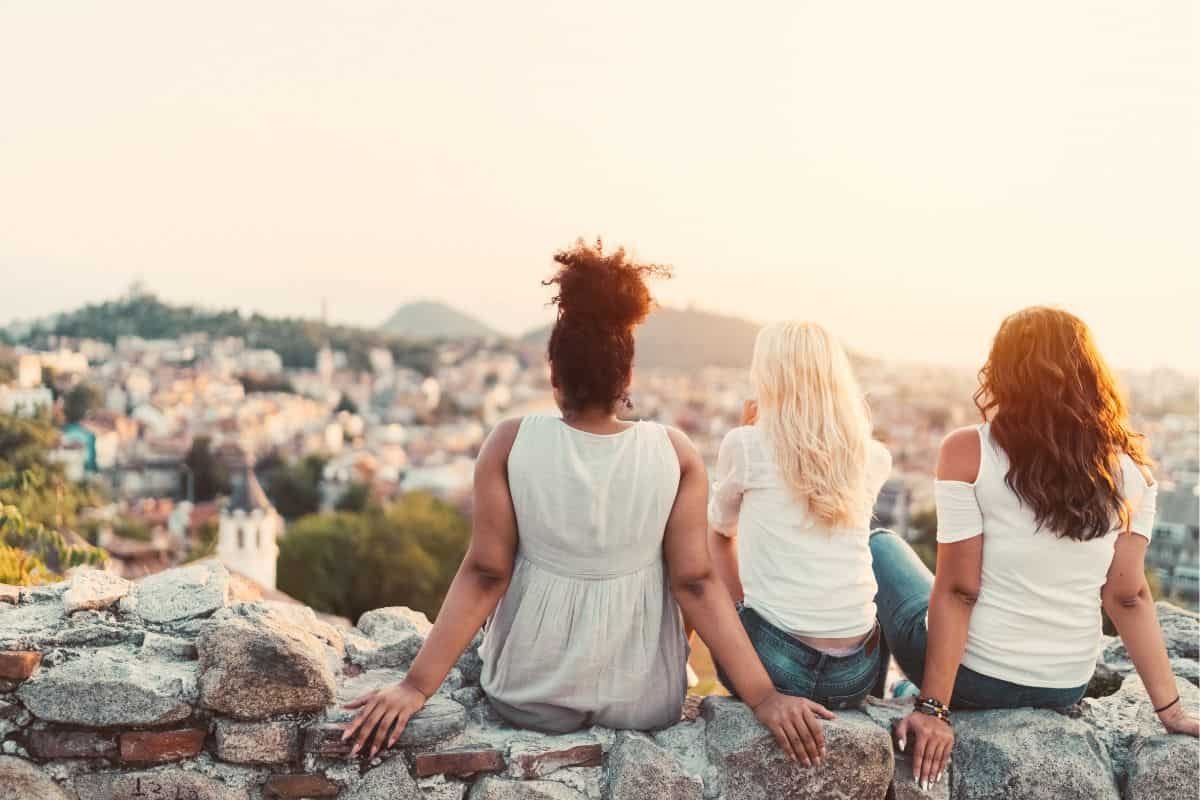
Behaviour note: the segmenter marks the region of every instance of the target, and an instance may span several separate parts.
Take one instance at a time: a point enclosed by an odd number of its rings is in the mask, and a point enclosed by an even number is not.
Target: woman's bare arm
[[[1179,696],[1151,593],[1145,578],[1144,558],[1149,539],[1128,531],[1117,538],[1112,562],[1101,595],[1104,608],[1121,638],[1155,708],[1164,710],[1158,716],[1168,731],[1200,736],[1200,721],[1178,702],[1172,702]],[[1147,472],[1147,483],[1153,482]]]
[[[744,597],[744,592],[740,579],[740,570],[737,549],[736,536],[726,536],[718,532],[710,526],[708,530],[708,548],[716,574],[722,582],[733,599],[740,602]]]
[[[928,634],[921,694],[939,701],[949,708],[954,685],[965,647],[970,618],[980,590],[982,562],[983,535],[956,542],[938,545],[936,570],[928,611]],[[953,732],[948,724],[931,716],[912,712],[897,728],[897,736],[903,747],[911,731],[913,735],[913,773],[918,783],[925,785],[940,780],[953,749]],[[974,483],[978,475],[980,460],[979,438],[975,429],[964,429],[947,436],[940,451],[936,477],[940,480]]]
[[[344,733],[343,739],[355,738],[354,755],[373,739],[371,756],[385,745],[394,745],[412,716],[439,687],[452,667],[504,595],[512,575],[518,538],[516,520],[507,479],[507,460],[520,425],[520,419],[510,419],[499,424],[484,443],[475,466],[473,528],[471,544],[449,589],[433,628],[401,684],[367,694],[346,705],[360,710]]]

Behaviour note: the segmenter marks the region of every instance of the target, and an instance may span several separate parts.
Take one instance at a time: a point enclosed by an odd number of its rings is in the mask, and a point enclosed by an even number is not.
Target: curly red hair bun
[[[553,258],[560,268],[544,285],[556,285],[558,290],[552,300],[558,307],[558,316],[549,340],[548,355],[552,367],[554,384],[560,392],[564,410],[578,410],[590,407],[611,408],[625,396],[631,378],[634,349],[633,329],[646,318],[655,305],[645,281],[650,277],[670,277],[670,269],[664,266],[630,262],[623,248],[605,254],[601,242],[589,246],[581,238],[573,247],[557,252]]]

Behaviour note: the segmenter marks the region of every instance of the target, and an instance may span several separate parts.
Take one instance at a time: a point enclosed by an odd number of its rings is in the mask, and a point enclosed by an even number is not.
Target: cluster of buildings
[[[52,351],[11,350],[14,378],[0,387],[0,414],[34,414],[62,409],[64,397],[79,386],[88,386],[93,399],[83,417],[63,423],[60,443],[54,454],[71,478],[101,483],[115,504],[106,512],[140,518],[153,533],[148,541],[131,541],[110,533],[103,543],[132,570],[151,571],[185,555],[202,527],[217,527],[216,552],[233,566],[267,586],[274,584],[274,555],[285,528],[248,464],[268,456],[287,463],[315,454],[324,459],[319,488],[322,508],[333,508],[352,486],[364,486],[381,502],[414,490],[431,491],[468,512],[473,461],[487,432],[504,416],[555,411],[548,372],[539,349],[503,342],[453,342],[440,346],[431,375],[397,365],[388,349],[370,351],[368,371],[349,369],[346,355],[325,347],[310,370],[285,369],[278,353],[248,346],[243,340],[194,334],[169,341],[121,337],[115,344],[64,339]],[[923,531],[913,520],[932,509],[932,475],[940,442],[949,430],[978,420],[972,400],[976,377],[968,370],[863,360],[856,367],[869,401],[876,434],[891,450],[895,467],[878,500],[875,522],[915,538]],[[1149,559],[1165,590],[1194,598],[1200,585],[1196,488],[1200,473],[1194,381],[1175,372],[1125,375],[1138,428],[1146,433],[1160,482],[1160,519]],[[749,390],[744,369],[709,368],[697,371],[639,370],[635,378],[632,415],[675,425],[691,436],[711,466],[723,435],[737,423]],[[232,496],[209,503],[194,502],[186,458],[196,438],[203,436],[236,477]]]

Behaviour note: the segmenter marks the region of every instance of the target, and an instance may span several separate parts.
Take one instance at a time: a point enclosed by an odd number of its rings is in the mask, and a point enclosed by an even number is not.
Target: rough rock
[[[609,756],[606,796],[612,800],[639,800],[646,797],[660,798],[664,800],[701,800],[704,788],[701,779],[687,773],[671,754],[644,735],[635,733],[622,733],[617,736],[616,744]]]
[[[1109,754],[1092,727],[1085,722],[1051,710],[1039,709],[988,710],[955,714],[955,742],[951,770],[951,795],[958,800],[981,800],[1002,797],[1018,800],[1117,800],[1119,794]]]
[[[205,708],[241,719],[262,719],[278,714],[315,711],[324,708],[334,697],[335,679],[324,657],[324,645],[307,632],[274,612],[253,604],[244,604],[227,610],[207,624],[197,641],[200,667],[200,701]]]
[[[1157,616],[1161,627],[1169,656],[1173,658],[1200,659],[1200,615],[1161,600],[1156,605]],[[1103,650],[1102,661],[1109,664],[1130,663],[1128,654],[1121,640],[1114,638]]]
[[[119,648],[107,648],[50,668],[43,668],[20,687],[16,695],[34,715],[43,720],[87,727],[126,727],[164,725],[184,720],[192,714],[191,701],[196,697],[196,670],[194,664],[144,661]]]
[[[457,661],[455,666],[461,675],[465,684],[474,686],[480,682],[483,668],[483,660],[478,652],[483,640],[483,635],[482,631],[475,635],[467,648]]]
[[[159,658],[177,660],[194,660],[198,658],[198,653],[194,642],[183,638],[150,632],[146,632],[141,643],[141,650],[144,658]]]
[[[47,776],[37,767],[25,760],[9,756],[0,756],[0,800],[68,800],[68,796]]]
[[[76,776],[71,784],[81,800],[115,800],[140,799],[150,800],[184,798],[188,800],[247,800],[248,795],[245,790],[222,781],[176,767],[125,773],[100,773]]]
[[[468,795],[468,800],[587,800],[585,795],[560,783],[545,780],[515,781],[492,777],[484,777],[473,785]]]
[[[1137,740],[1132,747],[1124,796],[1128,800],[1158,800],[1162,798],[1179,798],[1196,797],[1200,792],[1200,761],[1197,757],[1195,740],[1181,735],[1159,735]]]
[[[824,722],[828,756],[823,766],[806,767],[791,763],[777,745],[772,735],[759,723],[750,709],[743,704],[728,698],[709,697],[703,702],[702,713],[706,722],[705,738],[710,762],[723,771],[723,789],[726,800],[772,800],[779,797],[797,798],[840,798],[883,797],[892,778],[893,762],[890,735],[859,711],[840,712],[837,720]]]
[[[1116,693],[1108,697],[1083,700],[1082,720],[1090,725],[1109,753],[1118,782],[1124,782],[1131,772],[1136,761],[1135,752],[1141,749],[1141,744],[1161,739],[1169,739],[1179,743],[1165,749],[1152,744],[1146,748],[1147,762],[1142,772],[1142,783],[1148,781],[1152,772],[1149,768],[1152,763],[1162,764],[1160,758],[1151,759],[1150,755],[1156,751],[1172,753],[1182,744],[1181,753],[1191,750],[1191,758],[1176,765],[1176,772],[1187,772],[1195,767],[1197,760],[1195,739],[1185,739],[1181,736],[1169,736],[1156,716],[1140,677],[1131,674]],[[1185,679],[1177,677],[1176,683],[1182,703],[1194,713],[1200,713],[1200,690]]]
[[[306,606],[274,601],[265,601],[263,605],[289,621],[307,631],[334,651],[339,658],[343,658],[345,654],[345,645],[343,632],[333,625],[320,619],[312,609]]]
[[[386,607],[365,612],[358,622],[358,629],[367,638],[366,642],[356,637],[346,640],[346,651],[351,662],[366,669],[385,668],[408,669],[432,627],[425,614],[403,607]]]
[[[70,614],[83,610],[99,610],[116,604],[131,590],[132,584],[123,578],[103,570],[83,568],[74,572],[71,578],[69,588],[63,593],[62,600],[65,613]]]
[[[42,637],[64,621],[64,610],[59,602],[44,602],[46,603],[24,604],[11,609],[8,605],[0,606],[0,650],[18,650],[29,649],[39,642]]]
[[[368,771],[361,782],[351,790],[341,795],[346,800],[420,800],[420,791],[415,781],[409,773],[403,758],[393,758]]]
[[[215,560],[209,560],[155,574],[142,580],[131,597],[134,602],[126,608],[132,607],[142,619],[155,623],[168,623],[208,615],[228,604],[230,575],[225,567]]]
[[[244,722],[222,719],[215,724],[215,754],[223,761],[241,764],[273,764],[289,762],[297,756],[299,748],[299,732],[295,724],[283,721],[261,722]]]

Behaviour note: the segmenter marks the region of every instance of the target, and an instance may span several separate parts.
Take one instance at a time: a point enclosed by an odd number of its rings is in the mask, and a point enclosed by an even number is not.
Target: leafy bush
[[[278,587],[315,609],[355,619],[366,610],[389,605],[405,605],[435,616],[466,551],[470,536],[469,523],[455,508],[426,493],[410,493],[387,507],[369,506],[364,512],[330,512],[306,516],[291,525],[281,542],[278,564]]]

